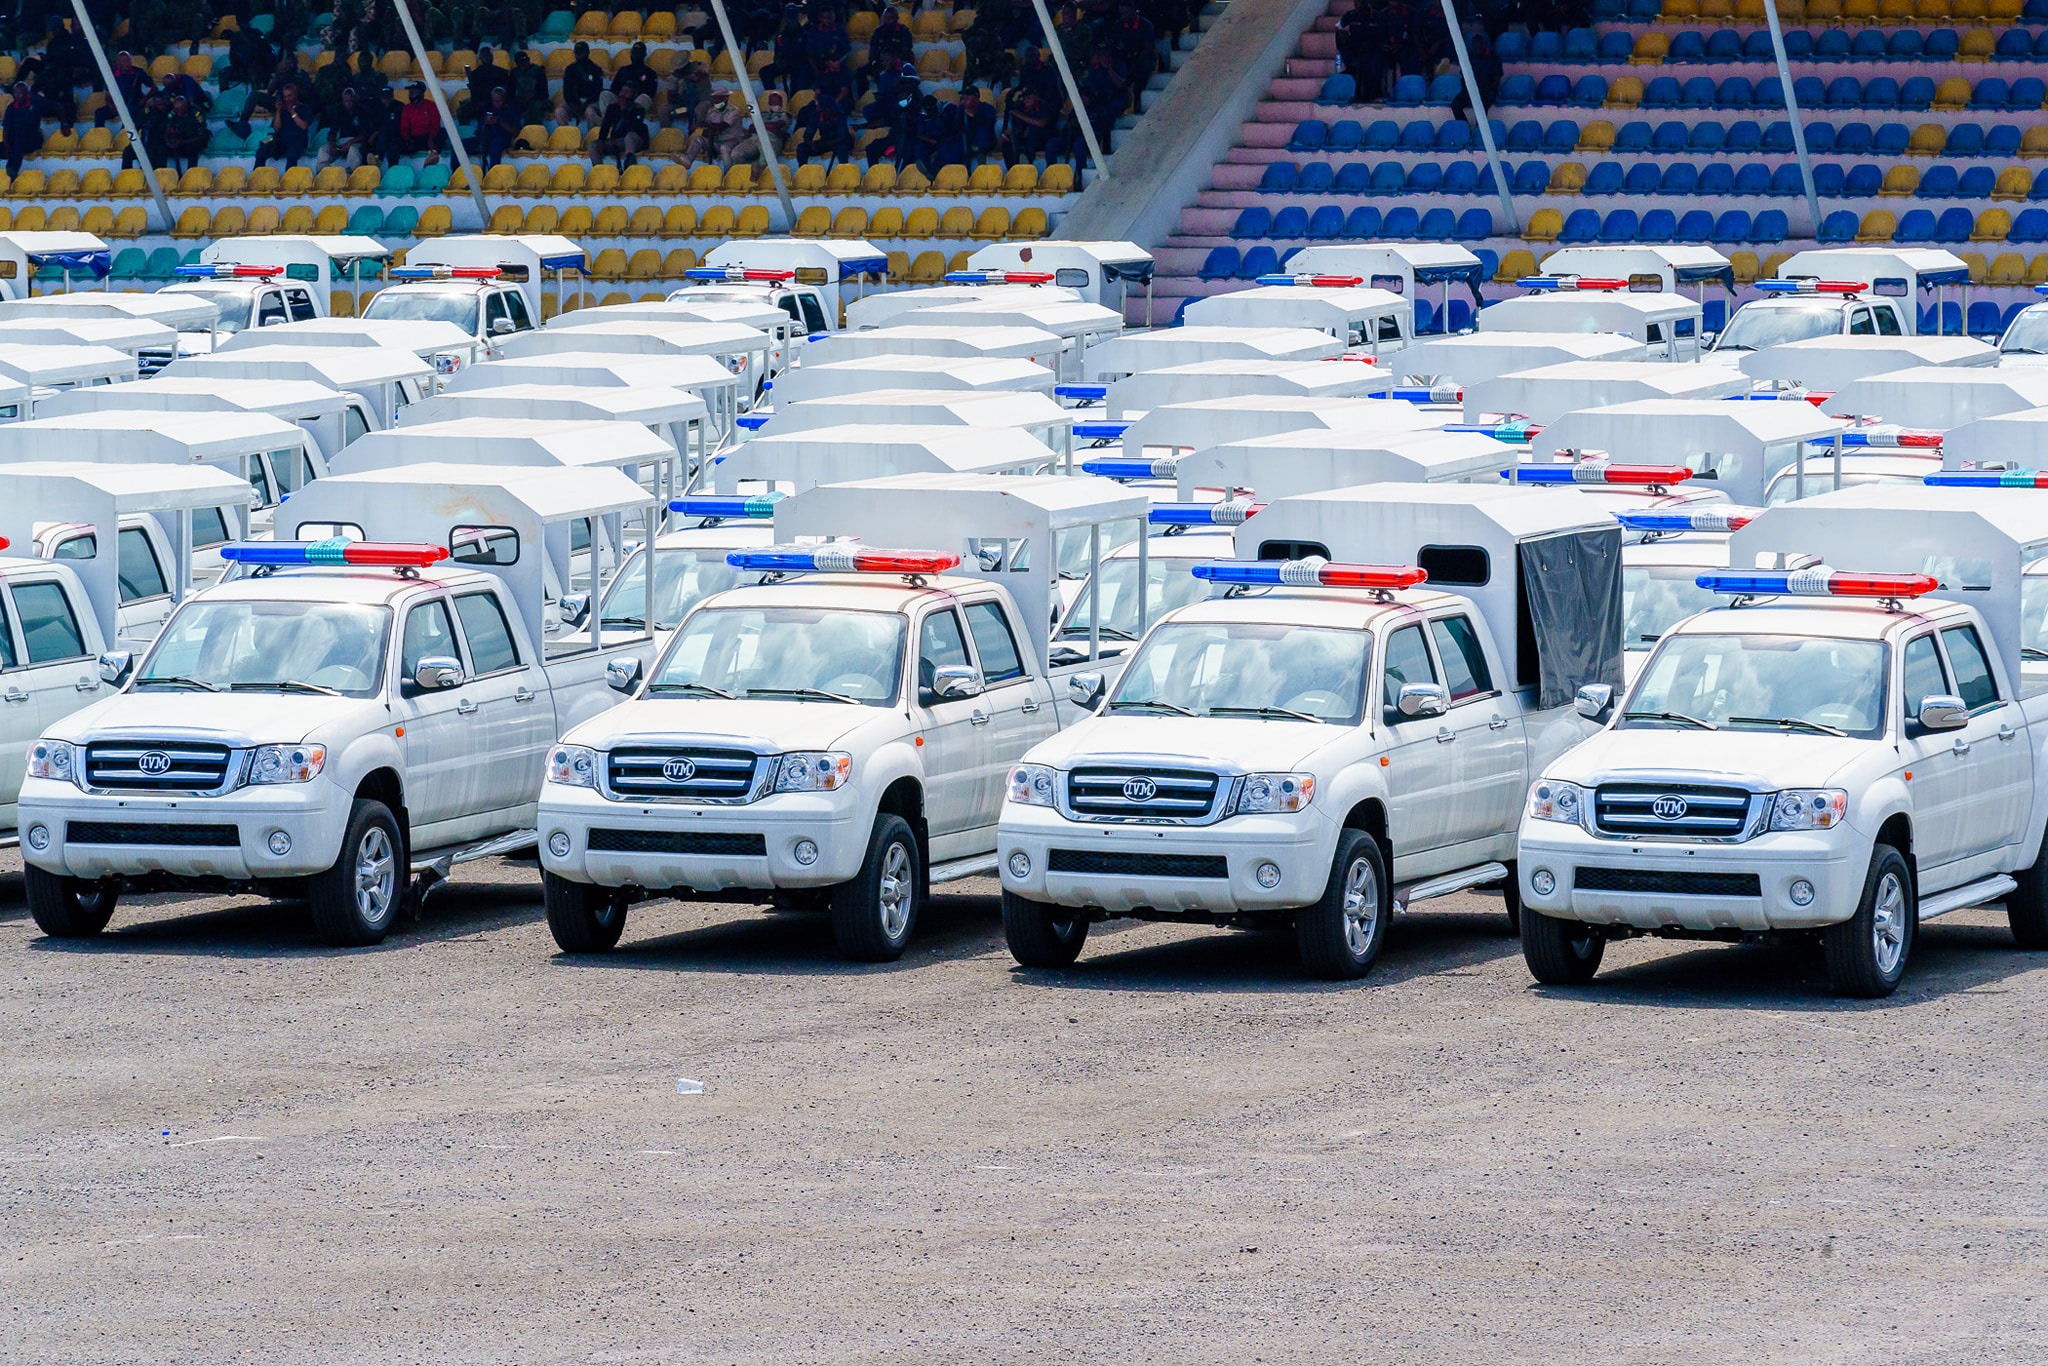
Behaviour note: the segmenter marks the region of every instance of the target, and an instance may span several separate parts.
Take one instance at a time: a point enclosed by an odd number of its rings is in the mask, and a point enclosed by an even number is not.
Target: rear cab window
[[[1998,705],[2001,699],[1988,657],[1973,625],[1946,628],[1941,634],[1943,642],[1955,679],[1956,693],[1972,713]]]
[[[455,599],[455,609],[467,643],[474,672],[479,676],[520,668],[522,661],[502,606],[489,590],[459,594]]]
[[[1027,673],[1014,633],[1000,604],[991,599],[966,604],[965,613],[985,682],[991,686],[1024,678]]]
[[[84,657],[88,652],[76,612],[62,585],[54,581],[13,584],[12,594],[26,648],[27,663],[32,665],[50,663]]]
[[[1491,695],[1494,690],[1483,646],[1469,618],[1460,615],[1430,621],[1430,631],[1445,673],[1449,700],[1454,703]]]

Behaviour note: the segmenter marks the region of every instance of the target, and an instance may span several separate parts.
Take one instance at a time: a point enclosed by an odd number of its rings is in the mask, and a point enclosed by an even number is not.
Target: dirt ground
[[[1465,896],[1396,924],[1375,973],[1355,986],[1302,981],[1289,939],[1145,926],[1097,936],[1072,972],[1016,970],[1003,946],[992,882],[942,890],[907,959],[887,969],[839,963],[821,918],[706,905],[637,907],[619,952],[587,962],[555,955],[529,865],[468,868],[421,926],[367,952],[318,948],[303,912],[230,898],[125,904],[105,938],[82,946],[41,940],[22,908],[17,859],[0,864],[0,1301],[8,1310],[0,1357],[41,1361],[905,1362],[2038,1361],[2048,1355],[2046,959],[2016,952],[1998,910],[1964,912],[1925,929],[1906,986],[1886,1003],[1832,1000],[1817,955],[1786,948],[1624,944],[1587,990],[1533,987],[1494,897]]]

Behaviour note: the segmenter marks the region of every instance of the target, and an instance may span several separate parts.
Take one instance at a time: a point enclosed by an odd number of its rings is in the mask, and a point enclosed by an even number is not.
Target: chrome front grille
[[[1075,816],[1140,820],[1202,821],[1212,813],[1226,781],[1214,771],[1143,766],[1104,766],[1078,767],[1067,775],[1067,797],[1070,810]]]
[[[1595,791],[1594,822],[1598,834],[1627,838],[1740,839],[1749,831],[1754,794],[1738,788],[1652,783],[1605,784]]]
[[[147,378],[156,374],[173,362],[177,357],[176,348],[142,348],[138,353],[138,372],[140,377]]]
[[[225,787],[234,753],[228,746],[200,742],[138,739],[96,742],[86,745],[84,767],[86,785],[94,789],[145,792],[212,792]]]
[[[609,791],[615,796],[635,798],[673,798],[699,802],[741,802],[753,795],[761,756],[746,750],[689,746],[621,749],[606,756],[606,778]]]

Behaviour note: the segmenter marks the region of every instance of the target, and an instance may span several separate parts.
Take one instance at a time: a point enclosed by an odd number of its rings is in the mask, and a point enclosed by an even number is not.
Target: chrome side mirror
[[[1404,684],[1399,690],[1395,709],[1406,719],[1442,716],[1448,711],[1448,694],[1440,684]]]
[[[103,653],[98,657],[98,669],[102,681],[108,684],[118,686],[124,683],[133,668],[134,659],[132,651],[116,650]]]
[[[512,334],[516,329],[514,322],[509,318],[502,317],[493,321],[490,327],[490,331],[493,336],[503,336]]]
[[[1080,706],[1092,710],[1100,703],[1105,689],[1105,680],[1100,672],[1082,672],[1070,675],[1068,679],[1068,693],[1071,700]]]
[[[1589,684],[1578,688],[1575,697],[1575,707],[1579,714],[1588,719],[1601,720],[1614,703],[1614,688],[1607,684]]]
[[[985,683],[979,671],[968,665],[939,666],[935,671],[931,690],[933,698],[938,701],[959,700],[980,696],[985,690]]]
[[[574,627],[580,627],[585,623],[591,608],[591,597],[588,593],[562,594],[557,603],[559,616],[565,624]]]
[[[415,686],[422,691],[436,691],[459,687],[464,681],[463,669],[458,659],[448,656],[426,656],[417,663],[412,680]]]
[[[1924,729],[1934,731],[1958,729],[1966,726],[1969,720],[1969,710],[1962,698],[1952,695],[1929,695],[1920,700],[1917,711],[1917,720]]]
[[[641,676],[641,662],[633,657],[609,661],[606,670],[606,680],[609,687],[622,694],[631,694],[638,684]]]

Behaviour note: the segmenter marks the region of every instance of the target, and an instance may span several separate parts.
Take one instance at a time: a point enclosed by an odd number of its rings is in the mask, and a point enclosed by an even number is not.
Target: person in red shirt
[[[439,110],[428,96],[424,83],[415,82],[410,88],[410,100],[398,117],[398,143],[401,156],[427,153],[429,162],[437,161],[444,138]]]

